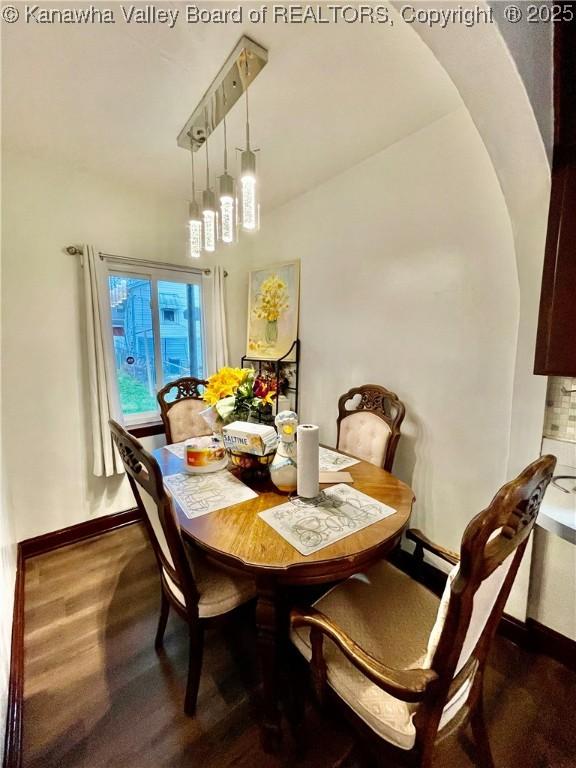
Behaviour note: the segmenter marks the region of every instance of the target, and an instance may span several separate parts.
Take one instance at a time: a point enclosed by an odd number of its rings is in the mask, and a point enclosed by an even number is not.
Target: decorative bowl
[[[263,474],[268,472],[267,468],[272,462],[275,455],[275,451],[269,454],[262,456],[229,449],[227,450],[232,465],[239,468],[242,472],[258,474]]]

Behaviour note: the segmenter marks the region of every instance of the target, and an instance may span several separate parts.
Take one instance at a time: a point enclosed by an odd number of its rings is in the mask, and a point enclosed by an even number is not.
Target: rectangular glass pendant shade
[[[221,221],[221,238],[224,243],[230,243],[234,242],[235,232],[234,201],[233,197],[228,196],[220,197]]]
[[[190,256],[193,258],[199,258],[202,250],[202,223],[200,219],[191,219],[189,222],[189,236]]]
[[[205,210],[203,213],[204,247],[207,252],[214,252],[216,245],[216,215],[214,210]]]

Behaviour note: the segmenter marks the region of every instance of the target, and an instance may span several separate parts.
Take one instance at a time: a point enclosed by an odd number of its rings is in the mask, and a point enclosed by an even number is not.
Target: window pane
[[[194,376],[202,379],[204,375],[201,315],[201,290],[199,285],[165,281],[158,281],[158,299],[160,318],[160,337],[162,368],[165,383],[183,376]]]
[[[149,412],[157,410],[154,344],[151,303],[151,281],[145,278],[133,278],[109,275],[109,293],[112,319],[114,352],[121,406],[124,416]]]

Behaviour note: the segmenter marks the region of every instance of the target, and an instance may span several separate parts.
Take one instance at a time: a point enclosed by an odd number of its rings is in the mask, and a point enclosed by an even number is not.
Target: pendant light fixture
[[[190,143],[191,161],[192,185],[192,197],[189,206],[189,238],[190,256],[193,258],[199,258],[202,250],[202,220],[198,204],[196,198],[194,161],[194,152],[193,143],[191,139]]]
[[[250,133],[249,110],[248,88],[246,88],[245,96],[246,110],[246,148],[241,154],[241,165],[240,186],[241,190],[240,205],[240,216],[242,228],[247,231],[254,231],[258,229],[259,225],[259,209],[257,197],[256,172],[256,158],[255,154],[250,147]],[[246,76],[248,80],[248,64],[246,59]]]
[[[192,199],[189,206],[189,217],[188,222],[190,255],[195,258],[204,253],[214,253],[220,244],[230,244],[237,241],[241,230],[251,233],[260,228],[259,181],[256,172],[256,150],[251,147],[250,127],[250,109],[248,91],[268,61],[268,50],[244,34],[231,52],[179,133],[177,139],[178,146],[192,152],[198,151],[206,143],[206,184],[201,197],[195,195],[194,156],[192,160]],[[240,155],[238,173],[228,168],[228,142],[227,127],[228,115],[239,101],[239,109],[245,108],[245,143],[238,151]],[[214,174],[214,187],[211,187],[208,140],[223,122],[224,124],[224,166],[222,175]],[[242,105],[243,95],[247,101]],[[234,140],[235,148],[240,145]]]
[[[208,140],[208,132],[206,128],[206,137],[205,141],[206,155],[206,188],[203,192],[203,218],[204,240],[204,248],[206,252],[212,253],[216,250],[217,228],[215,198],[214,193],[210,188],[209,163]]]
[[[220,224],[221,236],[222,241],[227,244],[234,242],[236,231],[236,219],[234,187],[234,181],[232,177],[228,172],[227,137],[227,133],[226,118],[224,114],[223,124],[224,126],[224,173],[219,179]],[[226,97],[224,92],[224,113],[226,113]]]

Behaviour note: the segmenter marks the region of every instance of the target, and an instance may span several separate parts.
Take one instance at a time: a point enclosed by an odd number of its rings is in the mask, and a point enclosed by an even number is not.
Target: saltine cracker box
[[[278,438],[276,431],[273,426],[261,424],[236,421],[224,427],[222,431],[225,447],[229,450],[261,456],[268,455],[276,450]]]

